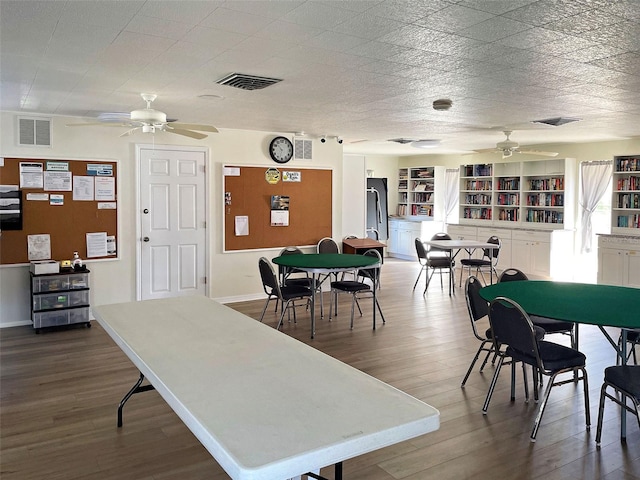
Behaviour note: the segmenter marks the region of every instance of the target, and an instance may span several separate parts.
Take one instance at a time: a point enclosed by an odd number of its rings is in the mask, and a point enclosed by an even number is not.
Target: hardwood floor
[[[315,340],[310,340],[308,315],[299,309],[297,324],[285,322],[283,332],[390,384],[440,409],[441,429],[430,434],[344,462],[345,480],[437,479],[611,479],[640,479],[640,430],[632,416],[628,417],[628,439],[626,445],[619,440],[619,408],[607,402],[601,450],[594,447],[599,393],[604,367],[615,363],[613,351],[597,328],[580,327],[580,349],[587,355],[592,419],[592,431],[585,430],[582,387],[571,384],[554,388],[535,444],[528,439],[537,404],[525,404],[519,376],[516,402],[509,402],[509,368],[503,370],[487,416],[480,412],[493,370],[489,364],[481,374],[475,369],[463,390],[459,384],[479,344],[472,335],[462,289],[451,298],[435,277],[426,295],[422,295],[423,282],[414,293],[412,289],[419,265],[386,258],[379,297],[387,322],[371,330],[371,301],[362,301],[364,316],[356,318],[354,330],[349,329],[349,297],[343,297],[338,318],[318,320]],[[58,479],[153,480],[184,479],[222,479],[229,478],[155,391],[134,395],[125,408],[123,429],[116,429],[116,409],[119,401],[139,376],[136,369],[97,323],[92,321],[94,327],[45,332],[37,336],[29,326],[0,329],[0,477],[4,480]],[[259,318],[263,300],[229,305],[254,318]],[[264,321],[274,326],[278,319],[270,308]],[[294,410],[296,398],[282,398]],[[321,473],[332,479],[333,469],[328,468]],[[325,392],[338,397],[341,392]]]

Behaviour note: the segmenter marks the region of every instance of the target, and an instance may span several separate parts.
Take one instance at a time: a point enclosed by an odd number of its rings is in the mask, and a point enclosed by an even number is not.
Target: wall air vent
[[[18,144],[21,146],[51,146],[51,120],[48,118],[24,117],[17,117],[18,127]]]
[[[312,160],[312,146],[313,144],[312,140],[298,137],[294,137],[294,159],[299,160]]]
[[[217,81],[216,82],[217,84],[230,86],[245,90],[253,90],[262,89],[282,81],[282,79],[278,79],[237,73],[232,73]]]
[[[539,120],[532,121],[531,123],[538,124],[544,124],[552,126],[559,126],[570,123],[582,120],[578,118],[566,117],[557,117],[555,118],[551,118]]]

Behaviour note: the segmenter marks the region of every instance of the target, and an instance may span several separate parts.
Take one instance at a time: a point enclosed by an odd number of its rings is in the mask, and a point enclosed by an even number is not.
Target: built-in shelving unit
[[[465,165],[461,166],[460,195],[460,223],[470,223],[480,225],[500,225],[516,227],[554,229],[573,228],[573,211],[565,208],[567,192],[566,187],[566,178],[572,178],[575,161],[571,159],[554,159],[533,161]],[[571,188],[569,195],[574,195]]]
[[[397,215],[404,217],[409,216],[427,219],[433,217],[434,213],[434,194],[435,188],[434,167],[417,167],[413,168],[403,168],[399,170],[398,191],[398,200]]]
[[[618,156],[614,157],[613,173],[612,204],[612,232],[616,233],[632,235],[640,235],[640,155],[634,155],[630,156]]]

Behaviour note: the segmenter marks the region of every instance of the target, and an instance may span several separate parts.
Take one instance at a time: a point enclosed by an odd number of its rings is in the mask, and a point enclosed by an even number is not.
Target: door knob
[[[143,237],[143,241],[145,242],[149,242],[150,238],[149,240],[149,237],[145,237],[147,236]]]
[[[145,208],[143,211],[144,214],[148,214],[149,212],[149,210]]]

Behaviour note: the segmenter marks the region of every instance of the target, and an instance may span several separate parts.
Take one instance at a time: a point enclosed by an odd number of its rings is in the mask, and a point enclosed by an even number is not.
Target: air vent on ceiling
[[[393,139],[389,139],[388,141],[394,142],[402,144],[407,144],[412,142],[416,140],[413,139],[401,138],[397,138]]]
[[[555,118],[551,118],[539,120],[532,121],[531,123],[551,125],[552,126],[559,126],[570,123],[582,120],[578,118],[568,117],[557,117]]]
[[[237,73],[232,73],[217,81],[216,84],[226,85],[245,90],[253,90],[262,89],[282,81],[282,79],[278,79]]]
[[[19,132],[18,144],[22,146],[51,146],[51,120],[47,118],[23,117],[18,117],[18,134]]]
[[[312,140],[296,137],[294,137],[294,159],[299,160],[312,160],[312,147],[313,143]]]

